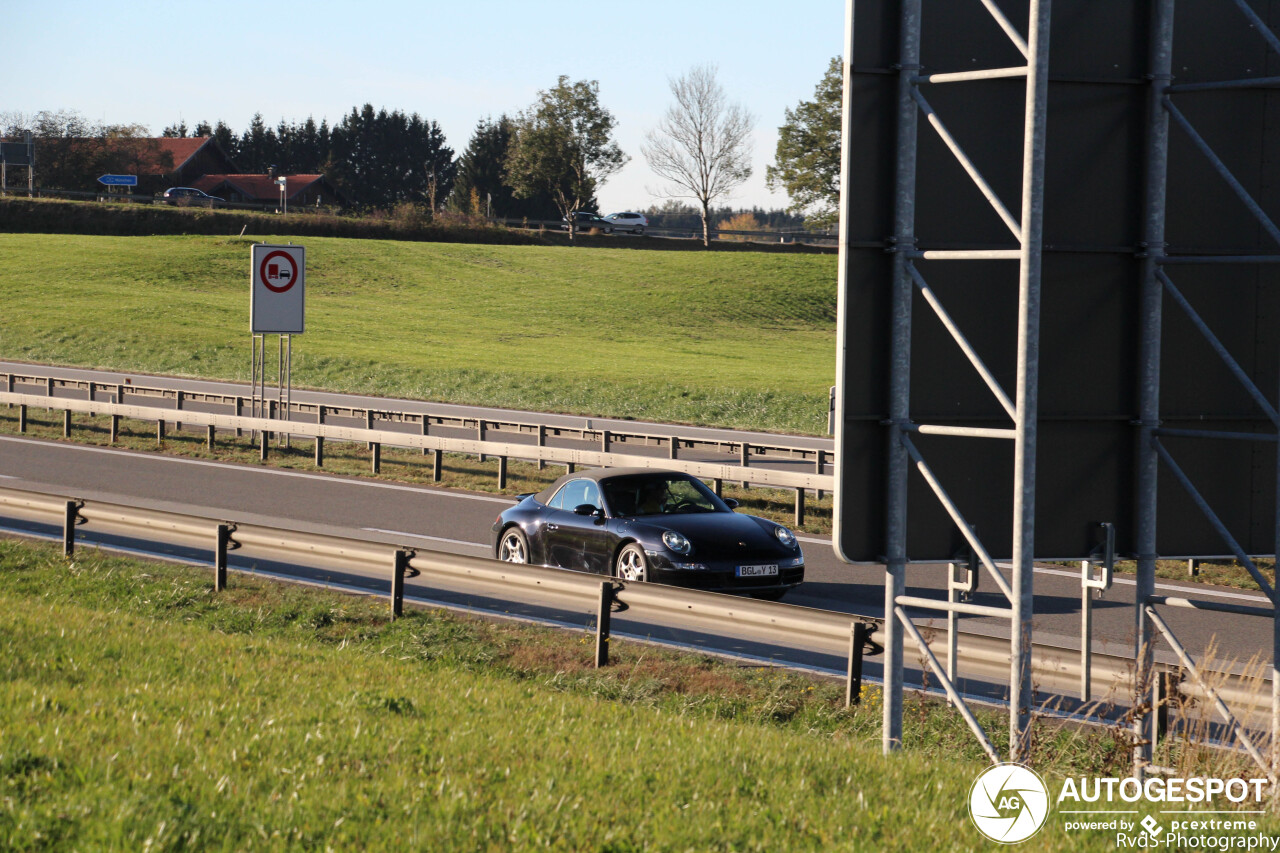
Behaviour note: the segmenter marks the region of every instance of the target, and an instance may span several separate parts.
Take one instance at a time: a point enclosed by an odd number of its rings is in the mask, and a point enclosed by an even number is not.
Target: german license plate
[[[742,577],[776,576],[778,573],[778,565],[774,564],[767,564],[765,565],[743,565],[737,567],[737,576]]]

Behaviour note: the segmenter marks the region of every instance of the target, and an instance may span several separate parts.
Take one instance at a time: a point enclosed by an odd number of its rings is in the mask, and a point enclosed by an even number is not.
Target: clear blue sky
[[[755,173],[729,203],[781,208],[788,200],[765,189],[764,168],[772,160],[783,109],[811,96],[830,59],[842,51],[844,0],[639,0],[635,2],[513,2],[506,0],[307,2],[225,0],[217,3],[92,0],[23,0],[6,8],[6,93],[0,111],[75,110],[96,121],[146,124],[157,136],[168,123],[224,120],[239,133],[259,111],[267,123],[327,118],[332,125],[354,106],[368,102],[438,120],[455,152],[462,153],[479,118],[520,111],[561,75],[599,81],[601,101],[618,118],[618,141],[633,160],[598,192],[604,212],[645,207],[655,201],[649,190],[663,186],[644,163],[639,145],[671,101],[667,81],[700,63],[716,64],[724,88],[756,116],[754,147]]]

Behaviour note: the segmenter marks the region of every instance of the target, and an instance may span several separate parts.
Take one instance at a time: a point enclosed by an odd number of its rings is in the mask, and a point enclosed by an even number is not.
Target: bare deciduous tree
[[[709,245],[709,215],[712,201],[729,193],[748,179],[752,172],[750,135],[755,119],[741,104],[728,102],[724,90],[717,80],[715,66],[696,66],[682,76],[668,81],[675,101],[657,127],[648,133],[642,151],[651,169],[676,187],[662,194],[669,198],[692,198],[700,204],[704,245]]]

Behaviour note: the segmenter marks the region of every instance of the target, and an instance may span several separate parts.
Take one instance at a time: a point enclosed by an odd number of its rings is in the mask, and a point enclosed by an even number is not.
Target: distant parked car
[[[610,214],[604,218],[613,224],[616,231],[625,231],[636,234],[643,234],[648,225],[648,220],[644,215],[632,212],[622,212]]]
[[[170,204],[188,205],[199,204],[211,206],[215,202],[224,202],[223,198],[212,196],[198,189],[187,187],[172,187],[164,191],[163,198]]]
[[[593,213],[582,211],[577,211],[572,214],[575,230],[585,230],[596,229],[608,235],[614,231],[614,224]],[[565,218],[561,230],[569,230],[569,219]]]

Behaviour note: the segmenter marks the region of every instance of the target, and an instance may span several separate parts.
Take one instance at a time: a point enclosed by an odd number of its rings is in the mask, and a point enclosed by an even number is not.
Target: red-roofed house
[[[280,189],[274,176],[259,174],[205,174],[187,185],[232,202],[245,202],[278,203],[280,199]],[[296,175],[285,175],[288,204],[292,206],[330,206],[348,204],[348,199],[321,174],[300,174]]]
[[[235,165],[214,137],[167,138],[163,137],[152,140],[158,147],[157,157],[139,165],[139,191],[158,192],[172,186],[194,186],[194,181],[210,173],[227,173],[236,171]]]

